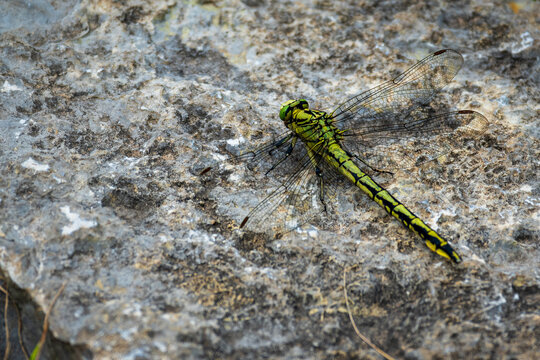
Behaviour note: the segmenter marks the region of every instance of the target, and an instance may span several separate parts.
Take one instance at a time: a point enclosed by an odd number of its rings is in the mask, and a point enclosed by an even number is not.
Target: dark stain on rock
[[[174,144],[174,140],[170,139],[160,139],[160,141],[156,141],[152,144],[148,150],[148,155],[157,155],[163,157],[168,157],[172,159],[178,155],[176,145]]]
[[[235,243],[235,247],[240,251],[247,256],[252,250],[256,250],[260,252],[267,252],[268,250],[266,245],[270,240],[268,235],[249,232],[239,237]]]
[[[223,126],[219,119],[215,119],[205,110],[203,106],[195,104],[188,104],[182,105],[182,101],[178,101],[178,106],[181,106],[188,115],[185,117],[180,116],[178,122],[185,132],[192,135],[196,138],[204,138],[206,140],[229,139],[235,137],[231,129]]]
[[[27,180],[25,180],[19,184],[16,189],[15,194],[19,197],[26,198],[31,197],[31,196],[36,190],[34,185],[31,181]]]
[[[42,110],[43,106],[42,102],[38,99],[34,99],[33,101],[32,110],[33,113],[38,112],[41,110]]]
[[[480,67],[484,69],[494,71],[504,78],[509,78],[515,80],[528,80],[532,84],[538,81],[536,68],[537,63],[536,57],[532,52],[530,56],[526,50],[522,53],[514,54],[507,50],[493,52],[489,57],[484,57]]]
[[[124,11],[118,18],[121,22],[127,25],[128,24],[135,23],[139,21],[144,15],[145,14],[142,7],[140,6],[133,6]]]
[[[257,7],[264,6],[265,4],[265,0],[241,0],[241,2],[250,7]]]
[[[160,55],[158,62],[154,64],[156,71],[158,77],[174,77],[192,79],[202,76],[206,76],[206,82],[230,89],[240,91],[249,91],[255,87],[261,86],[252,82],[247,74],[239,70],[229,63],[228,59],[218,52],[209,48],[195,49],[189,47],[182,43],[181,38],[177,36],[172,39],[156,47]]]
[[[540,239],[540,232],[537,230],[526,227],[520,227],[514,231],[513,236],[515,240],[519,243],[532,244],[538,244],[538,243]]]
[[[93,151],[98,144],[100,143],[95,135],[92,131],[88,130],[83,132],[84,131],[70,133],[63,138],[64,142],[67,147],[71,149],[76,150],[80,154],[86,155]]]
[[[102,198],[101,202],[102,206],[111,207],[115,209],[119,209],[123,208],[129,210],[133,210],[142,211],[159,206],[161,201],[158,200],[149,195],[143,194],[134,194],[129,192],[122,189],[116,189],[109,192]]]

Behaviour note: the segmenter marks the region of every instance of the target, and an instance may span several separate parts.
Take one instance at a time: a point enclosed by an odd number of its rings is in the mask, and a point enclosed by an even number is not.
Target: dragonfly
[[[249,169],[267,175],[275,174],[282,179],[277,187],[250,211],[240,223],[239,228],[259,232],[269,224],[280,229],[293,229],[309,221],[317,214],[326,214],[337,207],[343,187],[352,184],[423,240],[429,249],[441,256],[456,263],[462,262],[461,258],[444,237],[434,230],[367,174],[367,169],[379,172],[392,174],[391,169],[409,169],[439,158],[447,152],[447,148],[439,145],[438,139],[450,141],[464,136],[474,138],[486,130],[489,121],[481,114],[471,110],[463,110],[435,113],[429,105],[435,95],[453,79],[463,64],[463,57],[456,51],[444,48],[429,55],[393,79],[352,97],[339,105],[331,113],[310,108],[306,99],[288,100],[281,105],[279,115],[287,131],[254,149],[243,152],[233,158],[246,164]],[[403,148],[404,143],[414,145]]]

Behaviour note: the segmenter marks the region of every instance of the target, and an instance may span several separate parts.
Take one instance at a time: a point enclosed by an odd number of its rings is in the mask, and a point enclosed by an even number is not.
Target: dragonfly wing
[[[241,227],[257,232],[272,229],[282,233],[290,231],[304,224],[316,216],[323,214],[331,208],[335,207],[339,183],[343,181],[334,168],[328,165],[320,154],[326,150],[322,149],[309,155],[302,144],[302,158],[296,161],[296,167],[285,181],[256,206],[251,211],[241,223]]]
[[[448,153],[452,148],[456,148],[461,142],[479,137],[487,129],[489,122],[482,114],[469,110],[462,110],[438,114],[431,114],[421,111],[414,111],[406,115],[395,114],[387,119],[387,125],[376,130],[372,129],[366,129],[346,132],[343,143],[345,147],[367,161],[369,165],[382,170],[390,171],[400,169],[409,169],[434,160]]]
[[[392,116],[398,114],[405,116],[420,106],[428,104],[432,98],[436,94],[454,78],[463,63],[463,58],[457,51],[447,49],[438,51],[426,57],[409,69],[395,78],[376,87],[354,96],[337,107],[332,113],[336,125],[343,129],[370,131],[376,131],[385,128],[393,123]]]
[[[256,148],[245,151],[237,155],[230,156],[232,161],[239,163],[244,163],[249,170],[265,173],[269,172],[272,165],[283,160],[287,157],[288,152],[294,153],[294,149],[290,149],[294,136],[289,130],[285,132],[272,138],[273,139]]]
[[[463,57],[454,50],[447,49],[438,51],[426,57],[397,77],[378,86],[357,95],[342,103],[333,111],[332,115],[337,125],[342,128],[356,130],[361,129],[366,130],[370,129],[376,130],[387,125],[388,114],[408,114],[421,105],[428,104],[432,97],[436,94],[453,79],[463,64]]]
[[[428,112],[422,105],[427,105],[436,94],[453,79],[463,64],[463,57],[455,50],[445,49],[431,54],[392,80],[353,97],[343,103],[332,113],[336,126],[346,130],[343,145],[374,168],[388,171],[411,168],[440,157],[450,151],[449,140],[459,139],[458,134],[467,133],[472,137],[479,136],[487,127],[488,121],[481,114],[471,111],[458,111],[436,114]],[[448,135],[443,138],[437,135]],[[459,128],[463,132],[455,132]]]

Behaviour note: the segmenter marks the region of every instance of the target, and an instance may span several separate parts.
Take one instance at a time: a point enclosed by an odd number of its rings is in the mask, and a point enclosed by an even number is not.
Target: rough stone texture
[[[64,281],[68,284],[50,316],[51,336],[80,349],[80,356],[99,359],[194,358],[380,358],[355,335],[347,314],[343,292],[343,272],[348,266],[347,287],[352,313],[360,331],[393,356],[406,359],[461,358],[531,359],[538,355],[540,334],[539,251],[539,165],[540,9],[538,2],[430,1],[171,1],[32,1],[9,1],[0,3],[0,268],[44,310]],[[261,142],[267,135],[282,131],[278,113],[281,102],[291,98],[306,97],[314,107],[328,110],[349,96],[390,78],[432,51],[450,47],[464,54],[465,65],[441,98],[456,108],[478,110],[490,120],[489,130],[471,146],[453,150],[459,159],[443,161],[411,173],[399,172],[385,185],[402,201],[451,240],[465,261],[457,267],[431,253],[416,237],[359,192],[351,193],[329,228],[309,226],[276,239],[266,234],[243,233],[236,230],[244,214],[273,186],[271,181],[257,182],[245,168],[226,161],[226,156]],[[200,171],[210,165],[213,171],[199,177]]]

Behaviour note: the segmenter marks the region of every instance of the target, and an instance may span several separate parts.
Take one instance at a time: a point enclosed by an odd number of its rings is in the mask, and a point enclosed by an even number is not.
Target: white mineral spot
[[[484,260],[477,256],[476,254],[472,253],[470,257],[472,259],[470,260],[476,261],[480,263],[485,265],[486,264]]]
[[[21,91],[24,89],[16,85],[14,85],[10,84],[6,79],[2,87],[1,92]]]
[[[101,68],[97,68],[99,69],[88,69],[87,72],[90,73],[91,77],[97,79],[99,79],[99,74],[105,69]]]
[[[67,217],[71,224],[63,227],[62,230],[62,235],[69,235],[81,228],[90,228],[96,226],[97,222],[93,220],[87,220],[81,219],[79,214],[71,212],[69,206],[64,206],[60,208],[63,214]]]
[[[520,44],[513,44],[512,47],[512,53],[515,54],[519,53],[523,51],[532,46],[534,42],[533,38],[529,32],[525,32],[520,35],[521,39],[521,40]]]
[[[64,179],[60,178],[55,175],[53,175],[52,178],[58,183],[64,183],[65,181]]]
[[[22,167],[35,170],[35,171],[40,172],[46,171],[49,169],[49,165],[45,164],[41,164],[36,161],[30,157],[20,165],[22,165]]]
[[[158,237],[159,241],[163,243],[166,243],[170,241],[170,239],[167,235],[163,234],[159,234]]]
[[[230,181],[236,183],[240,181],[241,179],[240,175],[235,173],[234,173],[230,175],[229,178]]]
[[[167,353],[168,346],[167,345],[167,344],[157,341],[156,341],[153,343],[156,348],[163,353]]]
[[[241,137],[237,139],[231,139],[227,140],[227,144],[231,145],[232,146],[236,146],[245,142],[245,139],[242,137]]]
[[[528,184],[525,184],[521,186],[520,189],[521,192],[532,192],[532,186]]]
[[[318,231],[315,229],[308,229],[306,232],[308,236],[308,237],[312,238],[316,238],[318,234]]]
[[[213,158],[220,161],[225,161],[227,158],[227,156],[220,154],[212,154],[212,158]]]
[[[509,103],[509,98],[506,96],[501,96],[501,97],[497,99],[497,102],[502,106],[507,106]]]

